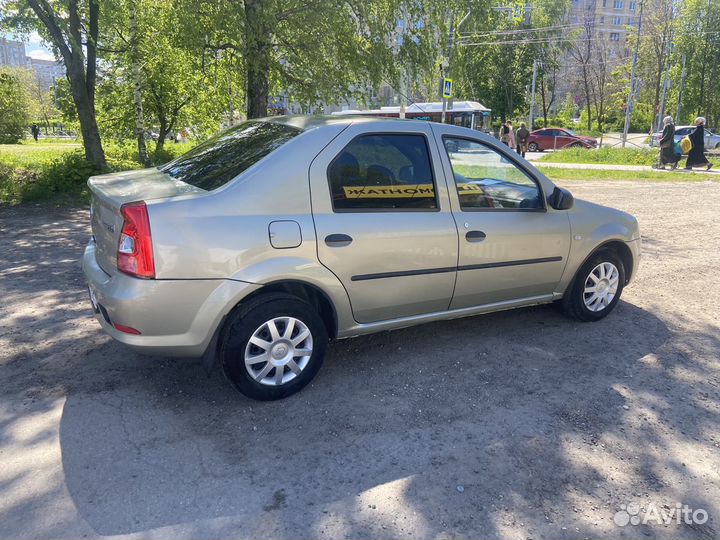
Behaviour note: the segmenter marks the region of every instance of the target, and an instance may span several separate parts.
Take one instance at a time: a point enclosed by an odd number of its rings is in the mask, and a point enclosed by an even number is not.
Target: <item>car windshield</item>
[[[573,136],[577,136],[575,132],[572,130],[565,128],[565,130],[569,135]]]
[[[176,159],[161,167],[160,170],[185,183],[207,190],[213,190],[224,185],[271,152],[301,133],[299,129],[279,123],[255,121],[246,121],[219,133]]]

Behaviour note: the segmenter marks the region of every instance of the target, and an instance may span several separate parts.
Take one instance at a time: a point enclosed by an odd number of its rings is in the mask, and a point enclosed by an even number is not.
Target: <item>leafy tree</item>
[[[679,7],[675,25],[676,31],[672,59],[671,79],[674,83],[671,87],[671,103],[677,106],[682,78],[682,56],[686,57],[686,76],[681,105],[684,116],[677,122],[688,122],[698,115],[706,117],[710,126],[720,126],[720,95],[718,91],[720,76],[720,0],[685,0]]]
[[[431,46],[435,37],[430,24],[408,24],[402,45],[392,40],[397,21],[433,21],[437,5],[417,1],[383,0],[247,0],[238,3],[230,0],[179,0],[180,12],[186,15],[184,33],[188,42],[197,44],[212,57],[220,51],[235,51],[245,85],[245,104],[248,118],[266,116],[269,95],[285,90],[291,98],[302,103],[313,104],[329,102],[359,94],[370,85],[378,86],[382,81],[398,82],[399,76],[396,60],[412,58],[428,70],[436,56],[417,53]]]
[[[23,81],[21,70],[7,67],[0,67],[0,143],[18,143],[24,136],[24,131],[29,121],[29,111],[30,101],[27,88]]]
[[[528,111],[534,61],[538,61],[539,90],[543,99],[545,118],[550,105],[554,84],[549,78],[560,50],[559,33],[554,21],[563,19],[569,8],[568,0],[537,0],[524,6],[530,11],[523,17],[513,17],[506,11],[495,9],[488,3],[468,2],[466,8],[472,13],[463,27],[458,44],[456,77],[461,96],[479,100],[492,109],[495,117],[504,119],[518,113],[524,116]]]
[[[77,111],[82,134],[86,158],[99,168],[104,168],[106,163],[96,119],[95,108],[95,89],[97,73],[97,46],[100,29],[100,7],[99,0],[10,0],[4,4],[5,8],[0,20],[4,26],[11,26],[14,30],[37,31],[50,42],[62,58],[65,65],[72,95]]]

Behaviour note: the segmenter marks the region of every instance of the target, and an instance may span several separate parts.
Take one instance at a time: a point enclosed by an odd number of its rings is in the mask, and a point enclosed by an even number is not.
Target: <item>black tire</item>
[[[572,282],[569,286],[562,300],[564,312],[570,317],[583,322],[594,322],[606,317],[616,306],[621,296],[625,282],[625,270],[621,259],[613,250],[603,249],[594,254],[581,266]],[[608,305],[599,311],[592,311],[584,303],[586,282],[590,279],[590,273],[603,262],[610,262],[618,269],[618,283],[616,293]]]
[[[328,341],[327,330],[318,312],[311,305],[295,296],[284,293],[268,293],[252,299],[246,304],[242,304],[229,315],[220,340],[219,357],[225,374],[237,389],[246,396],[253,399],[266,401],[285,398],[299,391],[309,383],[318,372],[323,362]],[[279,317],[293,317],[303,323],[310,331],[313,343],[311,356],[304,369],[291,380],[277,386],[270,386],[256,381],[245,367],[245,352],[252,334],[265,323]]]
[[[582,143],[576,142],[577,143],[573,143],[569,146],[572,148],[581,148],[583,147]]]
[[[528,146],[528,151],[533,152],[537,152],[539,151],[539,147],[537,143],[533,142],[530,142]]]

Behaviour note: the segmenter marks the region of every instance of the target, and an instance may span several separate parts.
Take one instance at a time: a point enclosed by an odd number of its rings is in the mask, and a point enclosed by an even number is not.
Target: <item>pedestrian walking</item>
[[[692,147],[688,153],[685,169],[689,170],[697,166],[705,166],[707,171],[713,166],[706,158],[704,152],[704,139],[705,123],[706,121],[704,117],[698,117],[695,121],[696,128],[688,136],[692,144]]]
[[[660,150],[660,164],[659,169],[665,169],[665,165],[670,164],[672,169],[676,168],[680,158],[675,152],[675,143],[674,139],[675,131],[675,127],[671,116],[666,116],[663,120],[663,131],[659,142]]]
[[[527,151],[528,141],[530,133],[527,128],[525,123],[521,123],[520,127],[517,131],[516,135],[517,141],[517,152],[524,158]]]
[[[38,142],[40,132],[40,128],[37,124],[33,124],[31,127],[31,132],[33,137],[36,142]]]
[[[516,149],[516,141],[515,134],[513,128],[512,123],[509,119],[506,123],[507,130],[504,134],[506,138],[504,141],[506,145],[513,149]]]
[[[501,126],[500,131],[500,140],[504,143],[509,146],[510,136],[510,132],[509,121],[505,121]]]

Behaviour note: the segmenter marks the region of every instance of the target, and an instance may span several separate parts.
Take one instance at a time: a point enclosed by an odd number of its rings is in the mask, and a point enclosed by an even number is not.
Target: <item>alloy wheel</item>
[[[296,378],[307,366],[311,358],[313,350],[313,340],[311,332],[305,323],[293,317],[277,317],[264,323],[254,331],[246,346],[244,360],[246,369],[252,379],[261,384],[271,386],[279,386],[287,383]]]
[[[584,304],[588,310],[595,312],[599,312],[607,308],[616,295],[619,283],[619,272],[616,266],[610,262],[602,262],[595,267],[586,278],[584,287],[583,298]]]

